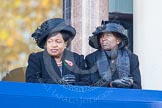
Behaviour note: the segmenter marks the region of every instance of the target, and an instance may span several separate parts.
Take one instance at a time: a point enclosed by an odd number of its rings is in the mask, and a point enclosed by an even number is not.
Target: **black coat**
[[[90,77],[91,83],[92,85],[101,79],[101,78],[98,71],[96,63],[97,63],[97,56],[101,56],[101,54],[100,50],[98,50],[86,56],[85,60],[87,65],[87,67],[90,71],[91,75],[90,73]],[[130,76],[133,77],[134,82],[133,87],[133,88],[137,88],[140,89],[141,87],[141,78],[140,74],[139,65],[138,56],[132,53],[131,52],[130,59]],[[114,79],[112,80],[117,79],[119,78],[117,71],[114,74],[116,75],[112,78]],[[104,86],[108,86],[108,83],[110,82],[108,82],[103,85]]]
[[[71,74],[75,76],[76,80],[75,85],[86,85],[86,81],[83,80],[81,75],[79,73],[82,71],[80,70],[85,68],[84,56],[83,55],[79,55],[77,54],[66,50],[64,53],[62,63],[63,61],[62,72],[62,76],[60,70],[56,63],[56,62],[51,56],[50,57],[46,51],[35,53],[30,54],[28,62],[28,64],[26,72],[26,82],[37,83],[54,83],[52,84],[62,83],[61,80],[64,75]],[[70,61],[73,64],[69,65],[66,61],[65,63],[66,60]],[[46,59],[43,59],[44,58]],[[53,69],[55,70],[52,70]]]

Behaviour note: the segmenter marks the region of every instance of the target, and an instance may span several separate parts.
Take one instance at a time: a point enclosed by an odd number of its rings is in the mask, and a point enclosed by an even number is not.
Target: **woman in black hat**
[[[26,72],[26,82],[39,83],[54,83],[65,84],[80,85],[78,84],[84,85],[84,83],[80,74],[81,70],[85,68],[84,58],[83,55],[79,55],[76,53],[69,51],[66,49],[69,45],[71,41],[74,37],[76,33],[75,29],[71,26],[67,24],[66,23],[64,19],[60,18],[53,18],[42,23],[40,27],[38,27],[32,35],[32,36],[35,40],[37,44],[40,48],[44,49],[44,51],[30,54],[28,62],[28,64]]]
[[[94,86],[102,86],[120,88],[134,88],[141,89],[141,79],[139,67],[139,63],[137,55],[133,54],[128,48],[128,38],[126,34],[125,35],[125,30],[123,26],[119,24],[110,22],[105,23],[107,24],[102,24],[102,25],[96,28],[95,32],[93,32],[93,36],[89,38],[89,45],[94,48],[98,50],[86,56],[86,60],[87,68],[88,68],[90,72],[91,84]]]

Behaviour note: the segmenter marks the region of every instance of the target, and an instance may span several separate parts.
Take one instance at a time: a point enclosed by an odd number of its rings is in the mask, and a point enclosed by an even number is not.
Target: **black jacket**
[[[75,76],[76,80],[75,85],[86,85],[86,80],[84,84],[84,79],[82,79],[82,75],[80,75],[81,70],[85,68],[85,64],[83,55],[79,55],[77,54],[66,50],[65,52],[64,50],[64,56],[62,60],[63,64],[62,69],[62,76],[60,70],[55,61],[51,56],[50,57],[46,51],[35,53],[30,54],[28,62],[28,64],[26,72],[26,82],[37,83],[51,83],[55,84],[60,83],[60,85],[62,80],[61,80],[64,75],[71,74]],[[68,60],[71,64],[68,64],[66,61]]]
[[[98,50],[86,56],[85,60],[87,65],[87,67],[90,71],[91,75],[90,73],[91,86],[92,85],[101,79],[101,78],[97,69],[97,64],[96,66],[97,60],[97,56],[101,56],[101,54],[100,50]],[[133,87],[134,88],[140,89],[141,87],[141,78],[140,74],[139,65],[138,56],[132,53],[131,52],[130,59],[130,76],[133,77],[134,82]],[[116,74],[114,78],[113,76],[113,79],[117,79],[120,77],[117,75],[117,71],[113,74]],[[106,83],[102,86],[108,86],[108,83]]]

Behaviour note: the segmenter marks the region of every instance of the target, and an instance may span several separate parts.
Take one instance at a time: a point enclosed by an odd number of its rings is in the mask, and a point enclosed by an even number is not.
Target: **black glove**
[[[131,88],[133,85],[133,78],[131,77],[123,77],[123,78],[112,81],[111,81],[110,85],[113,87],[120,88]]]
[[[68,75],[63,76],[62,80],[66,82],[68,84],[74,85],[75,81],[75,76],[71,74],[66,74]]]

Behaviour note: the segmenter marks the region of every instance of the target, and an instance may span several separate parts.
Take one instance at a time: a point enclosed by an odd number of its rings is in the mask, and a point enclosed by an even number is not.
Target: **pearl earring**
[[[117,40],[117,44],[119,44],[119,40]]]

